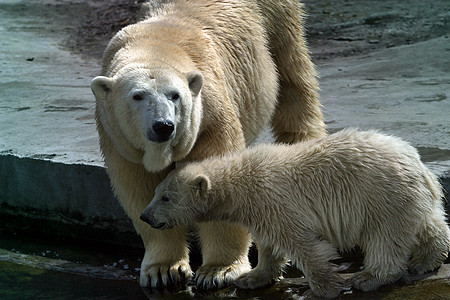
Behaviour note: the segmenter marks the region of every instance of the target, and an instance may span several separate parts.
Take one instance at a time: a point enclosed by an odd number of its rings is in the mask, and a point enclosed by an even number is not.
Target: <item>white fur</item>
[[[124,27],[111,40],[104,55],[101,75],[93,80],[92,88],[97,100],[96,117],[101,149],[114,191],[143,241],[146,251],[141,268],[140,285],[165,286],[170,282],[171,270],[180,266],[181,275],[191,276],[185,231],[179,227],[163,233],[153,230],[139,219],[140,214],[153,197],[155,187],[173,167],[175,162],[190,162],[243,149],[252,143],[266,125],[271,125],[277,142],[291,143],[325,135],[325,129],[318,96],[318,83],[314,66],[310,58],[304,37],[302,5],[296,0],[275,1],[271,0],[152,0],[145,3],[141,22]],[[249,268],[247,253],[250,242],[248,231],[242,227],[222,222],[198,223],[198,235],[202,250],[203,264],[196,272],[198,286],[207,289],[224,287]],[[174,130],[168,141],[159,141],[151,134],[155,118],[174,118]],[[268,267],[267,272],[260,268],[268,283],[281,274],[272,273],[280,268]],[[179,102],[171,102],[167,93],[177,89],[183,96]],[[134,95],[140,91],[144,93],[141,101],[134,101]],[[271,260],[260,265],[271,266]]]
[[[329,261],[338,257],[337,250],[350,250],[358,244],[364,253],[365,270],[355,274],[351,281],[354,287],[367,291],[398,280],[408,268],[410,272],[421,273],[438,268],[448,255],[450,239],[449,229],[445,220],[442,202],[442,189],[436,177],[422,164],[415,148],[398,138],[371,131],[344,130],[329,136],[293,145],[263,145],[235,154],[186,165],[174,171],[158,186],[154,199],[143,213],[152,225],[165,224],[163,229],[196,221],[221,220],[241,224],[248,227],[260,245],[271,250],[273,261],[283,262],[282,258],[286,255],[304,272],[314,294],[324,297],[338,297],[344,282],[337,274],[338,268]],[[253,278],[260,274],[255,268]],[[161,201],[164,196],[170,201]]]

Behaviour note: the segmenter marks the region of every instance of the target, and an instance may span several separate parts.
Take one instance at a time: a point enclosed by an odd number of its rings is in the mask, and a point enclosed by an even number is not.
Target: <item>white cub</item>
[[[365,291],[369,291],[398,280],[405,272],[422,273],[433,270],[440,266],[448,255],[450,234],[442,204],[443,191],[437,179],[423,164],[415,148],[398,138],[371,131],[344,130],[328,136],[292,145],[262,145],[237,153],[196,163],[187,164],[171,172],[165,180],[157,187],[154,199],[140,217],[155,229],[165,229],[198,221],[227,221],[248,227],[258,244],[271,251],[264,252],[272,257],[272,261],[284,262],[283,257],[288,256],[295,265],[303,271],[314,294],[318,296],[330,298],[338,296],[345,282],[337,273],[337,266],[329,261],[338,257],[337,249],[348,250],[358,245],[364,253],[364,269],[353,276],[350,281],[355,288]],[[251,288],[259,284],[251,282],[258,278],[266,278],[256,268],[237,279],[236,284],[241,287]]]

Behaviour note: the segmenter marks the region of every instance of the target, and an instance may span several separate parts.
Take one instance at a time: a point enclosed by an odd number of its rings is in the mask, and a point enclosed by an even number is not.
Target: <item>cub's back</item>
[[[425,176],[428,172],[426,168],[422,163],[416,149],[406,142],[398,138],[382,134],[375,131],[360,131],[349,129],[328,136],[292,145],[260,145],[242,152],[241,163],[264,173],[264,177],[271,176],[277,177],[284,176],[283,180],[302,185],[302,190],[310,190],[316,194],[319,189],[326,193],[327,189],[340,190],[344,187],[348,187],[350,194],[363,191],[365,197],[380,197],[386,193],[385,189],[389,189],[394,193],[402,193],[402,191],[418,184],[426,186]],[[423,190],[418,188],[417,192],[422,194]]]

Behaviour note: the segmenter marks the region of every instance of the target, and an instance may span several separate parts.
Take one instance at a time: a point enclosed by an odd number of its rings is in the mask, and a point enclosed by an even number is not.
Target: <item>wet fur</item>
[[[442,264],[449,252],[450,234],[445,219],[442,201],[443,193],[437,178],[423,165],[415,148],[398,138],[370,131],[345,130],[326,137],[292,145],[261,145],[240,153],[190,164],[172,172],[158,188],[154,199],[145,212],[151,214],[161,222],[180,225],[194,221],[225,221],[238,223],[249,228],[259,245],[271,250],[269,254],[282,265],[285,254],[304,272],[315,295],[329,298],[338,296],[345,282],[337,275],[337,268],[329,261],[338,257],[337,250],[349,250],[358,245],[363,250],[365,270],[355,274],[351,281],[355,288],[368,291],[398,280],[404,272],[421,273],[433,270]],[[168,193],[171,203],[166,206],[157,198]],[[192,182],[203,182],[199,191]],[[170,198],[171,191],[176,191],[179,198]],[[271,268],[278,268],[275,262]]]

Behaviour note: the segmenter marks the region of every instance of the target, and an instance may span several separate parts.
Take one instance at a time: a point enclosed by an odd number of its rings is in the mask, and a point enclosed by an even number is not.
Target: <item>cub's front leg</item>
[[[198,287],[206,290],[211,289],[219,289],[234,283],[235,279],[243,273],[250,271],[250,265],[248,259],[248,251],[250,243],[250,236],[247,230],[236,225],[219,222],[199,223],[199,234],[203,258],[203,264],[196,272],[195,282]]]
[[[244,289],[256,289],[265,287],[273,284],[277,281],[282,277],[283,268],[287,262],[287,260],[284,256],[280,257],[274,255],[273,247],[265,246],[257,240],[256,241],[258,253],[258,264],[255,268],[236,279],[235,284],[238,287]]]
[[[314,295],[323,298],[334,298],[338,296],[346,286],[345,285],[345,280],[337,273],[341,268],[330,261],[339,258],[336,248],[329,242],[318,236],[311,234],[304,234],[298,238],[296,245],[297,247],[292,247],[292,252],[290,255],[294,264],[302,270]]]

